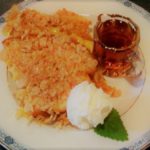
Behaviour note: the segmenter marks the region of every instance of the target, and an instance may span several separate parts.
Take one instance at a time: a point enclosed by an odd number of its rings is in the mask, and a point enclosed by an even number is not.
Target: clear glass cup
[[[98,60],[103,72],[103,74],[112,77],[131,77],[138,76],[142,71],[144,67],[144,60],[141,52],[139,48],[140,36],[140,31],[138,26],[129,18],[119,15],[115,14],[111,15],[107,14],[101,14],[98,16],[98,20],[96,25],[94,29],[94,53]]]

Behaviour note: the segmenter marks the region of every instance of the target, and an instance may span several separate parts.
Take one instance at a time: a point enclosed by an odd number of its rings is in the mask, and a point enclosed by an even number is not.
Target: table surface
[[[10,8],[12,4],[17,3],[22,1],[24,0],[0,0],[0,6],[4,6],[0,8],[0,15],[6,11],[6,10]],[[145,9],[150,12],[150,0],[129,0],[139,5]],[[0,150],[5,150],[5,148],[3,148],[0,144]],[[149,150],[148,149],[150,150],[150,147],[145,150]]]

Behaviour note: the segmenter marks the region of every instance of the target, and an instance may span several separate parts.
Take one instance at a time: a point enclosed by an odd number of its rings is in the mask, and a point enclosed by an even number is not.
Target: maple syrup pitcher
[[[98,60],[102,68],[103,74],[112,77],[121,77],[136,76],[140,74],[142,72],[144,65],[143,59],[139,49],[140,35],[139,27],[129,18],[123,16],[117,15],[101,14],[98,16],[98,20],[94,30],[94,53]]]

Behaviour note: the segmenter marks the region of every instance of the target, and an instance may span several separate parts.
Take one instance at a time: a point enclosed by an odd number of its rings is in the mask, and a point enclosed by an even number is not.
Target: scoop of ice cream
[[[81,129],[88,129],[94,127],[95,127],[99,124],[103,124],[104,122],[104,120],[108,115],[112,109],[112,105],[107,96],[101,89],[96,88],[96,86],[92,83],[90,83],[86,81],[85,81],[74,87],[71,91],[67,101],[67,116],[69,120],[72,124],[73,125]]]

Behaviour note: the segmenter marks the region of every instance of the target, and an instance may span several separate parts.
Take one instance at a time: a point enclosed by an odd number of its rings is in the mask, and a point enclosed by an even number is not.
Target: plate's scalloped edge
[[[113,0],[116,1],[123,3],[124,6],[129,7],[133,9],[137,12],[141,14],[146,20],[150,21],[150,12],[149,12],[140,6],[128,0]]]
[[[150,143],[150,130],[146,132],[143,136],[138,138],[130,143],[130,145],[126,147],[119,149],[122,150],[145,150]]]
[[[14,139],[1,129],[0,130],[0,144],[4,147],[9,150],[27,150],[27,148],[21,144],[15,141],[15,139]],[[147,133],[142,136],[142,138],[139,138],[130,143],[130,146],[125,147],[120,149],[121,150],[126,150],[141,149],[141,150],[145,148],[150,142],[150,131],[147,132]],[[121,2],[124,6],[129,7],[133,9],[137,12],[141,14],[146,20],[150,21],[150,13],[141,7],[134,3],[128,0],[112,0],[114,1]],[[38,1],[43,1],[41,0],[24,0],[24,1],[18,4],[21,9],[25,7],[33,2]],[[5,17],[6,13],[4,13],[4,14],[0,16],[0,25],[4,23],[5,21]],[[44,0],[47,1],[49,0]]]
[[[15,141],[15,139],[14,139],[10,136],[6,134],[6,132],[1,129],[0,132],[0,144],[5,148],[8,150],[27,150],[27,148],[24,148],[26,147],[21,144]]]
[[[124,6],[129,7],[133,9],[137,12],[141,14],[146,20],[150,21],[150,13],[143,8],[136,4],[128,0],[112,0],[114,1],[121,2]],[[20,8],[23,8],[28,5],[32,3],[32,2],[41,1],[51,1],[49,0],[23,0],[25,1],[21,2],[18,4]],[[0,24],[4,23],[5,22],[4,15],[5,17],[5,12],[4,14],[0,16]]]

